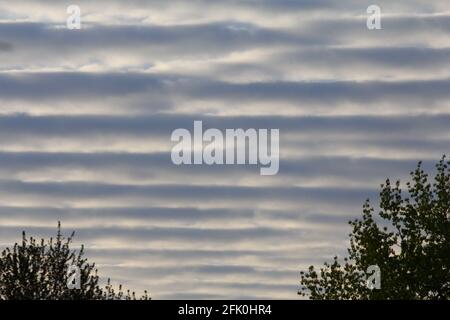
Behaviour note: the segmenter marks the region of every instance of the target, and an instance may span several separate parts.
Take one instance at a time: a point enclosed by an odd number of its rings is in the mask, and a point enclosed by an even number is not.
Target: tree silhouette
[[[407,183],[407,196],[403,195],[399,180],[393,186],[389,179],[381,186],[379,215],[374,215],[374,209],[367,199],[363,207],[363,215],[361,220],[357,219],[349,222],[353,228],[350,238],[350,246],[347,257],[341,264],[336,256],[332,263],[327,263],[317,272],[312,265],[306,272],[301,272],[301,286],[299,294],[314,299],[450,299],[450,163],[444,156],[436,166],[437,171],[433,183],[429,182],[428,175],[423,171],[420,161],[415,171],[411,172],[412,181]],[[379,290],[369,288],[366,283],[368,266],[379,266],[381,277],[381,285]]]
[[[56,239],[42,240],[38,241],[32,237],[28,238],[23,231],[21,244],[16,243],[13,247],[4,249],[0,256],[0,300],[87,300],[132,300],[136,299],[135,293],[128,290],[124,292],[121,285],[116,292],[108,280],[104,289],[99,286],[99,277],[94,263],[88,263],[87,259],[83,257],[84,253],[83,244],[78,251],[69,249],[74,233],[66,239],[62,235],[59,221]],[[72,268],[79,270],[79,285],[72,286]],[[146,292],[139,299],[146,300],[150,299]]]

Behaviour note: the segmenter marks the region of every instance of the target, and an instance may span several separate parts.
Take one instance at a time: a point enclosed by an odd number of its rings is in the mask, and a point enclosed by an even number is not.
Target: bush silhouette
[[[301,287],[299,294],[314,299],[450,299],[450,163],[444,156],[436,166],[437,171],[433,184],[429,182],[428,175],[423,171],[420,162],[411,175],[412,181],[407,183],[408,195],[403,194],[398,180],[393,186],[389,180],[381,186],[380,201],[380,210],[378,216],[374,216],[374,209],[367,200],[363,207],[363,218],[348,222],[353,226],[348,255],[341,264],[336,256],[332,263],[327,263],[317,272],[312,265],[307,272],[301,272]],[[381,278],[381,289],[369,289],[366,283],[368,266],[379,266]]]
[[[56,239],[51,238],[47,241],[43,239],[39,241],[31,237],[29,239],[23,231],[21,244],[16,243],[13,247],[4,249],[0,256],[0,300],[136,300],[135,292],[123,292],[121,285],[116,292],[108,280],[107,284],[103,289],[99,285],[99,277],[94,263],[90,264],[84,256],[84,246],[77,251],[69,249],[74,233],[66,239],[62,236],[59,222]],[[70,289],[68,284],[72,280],[70,271],[71,265],[79,269],[79,285]],[[146,293],[138,299],[146,300],[150,299]]]

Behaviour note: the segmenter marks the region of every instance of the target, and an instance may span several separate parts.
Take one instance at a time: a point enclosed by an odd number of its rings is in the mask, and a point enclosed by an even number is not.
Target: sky
[[[153,299],[298,299],[299,271],[346,253],[350,228],[346,221],[360,216],[365,198],[376,204],[380,185],[388,178],[405,180],[420,159],[429,170],[450,147],[450,2],[446,0],[240,0],[102,1],[0,0],[0,247],[6,247],[21,239],[21,230],[38,237],[55,235],[58,219],[66,234],[76,230],[75,244],[84,243],[89,260],[96,262],[101,276],[141,292],[146,288]],[[257,167],[248,165],[206,166],[175,166],[171,161],[171,132],[178,127],[192,130],[194,120],[201,120],[206,128],[280,129],[280,166],[278,175],[261,176]],[[73,3],[81,8],[81,30],[68,30],[66,8]],[[380,6],[382,30],[369,30],[366,25],[368,5]]]

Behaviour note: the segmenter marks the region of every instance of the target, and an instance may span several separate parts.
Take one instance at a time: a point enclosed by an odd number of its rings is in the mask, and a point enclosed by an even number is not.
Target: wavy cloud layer
[[[61,220],[65,230],[77,230],[77,241],[84,243],[90,258],[97,262],[101,273],[138,290],[148,289],[153,298],[296,298],[299,270],[345,252],[349,227],[345,222],[359,216],[364,199],[370,197],[375,204],[379,185],[388,177],[405,179],[418,160],[424,160],[427,169],[450,148],[450,3],[437,0],[379,0],[377,4],[382,8],[382,30],[370,31],[366,29],[366,9],[374,1],[288,0],[166,1],[114,0],[107,3],[79,0],[83,26],[81,30],[66,29],[66,7],[59,1],[0,1],[0,245],[7,246],[18,240],[23,229],[36,236],[48,236],[55,232],[56,221]],[[192,128],[194,120],[202,120],[205,128],[280,128],[280,170],[277,176],[261,177],[257,166],[173,166],[170,160],[170,133],[177,128]]]

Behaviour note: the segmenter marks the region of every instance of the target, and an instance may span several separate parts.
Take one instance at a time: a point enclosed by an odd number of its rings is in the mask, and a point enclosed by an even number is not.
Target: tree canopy
[[[58,223],[58,231],[55,239],[51,238],[47,240],[43,239],[39,241],[32,237],[27,237],[24,231],[22,235],[22,242],[14,244],[13,248],[7,248],[2,251],[0,257],[0,300],[109,300],[136,299],[135,293],[128,290],[124,292],[121,285],[118,290],[114,290],[109,279],[104,287],[100,287],[98,272],[94,263],[89,263],[84,256],[84,245],[78,250],[69,249],[74,236],[74,232],[67,239],[62,236],[60,223]],[[72,267],[76,268],[79,275],[79,285],[71,287],[72,275],[71,271]],[[150,300],[146,293],[137,299]]]
[[[379,210],[378,215],[367,199],[364,205],[362,218],[349,222],[353,229],[350,235],[350,245],[347,256],[342,261],[335,257],[332,263],[326,263],[317,272],[313,265],[306,271],[301,272],[301,286],[299,294],[314,299],[450,299],[450,163],[444,156],[436,166],[436,173],[432,182],[419,161],[417,168],[411,173],[411,181],[406,184],[407,192],[403,192],[398,179],[393,185],[389,179],[381,186]],[[377,266],[380,270],[381,284],[379,289],[370,289],[366,282],[368,275],[367,271],[370,266]]]

